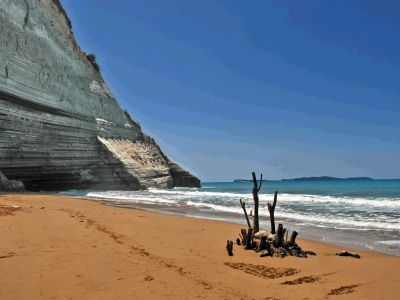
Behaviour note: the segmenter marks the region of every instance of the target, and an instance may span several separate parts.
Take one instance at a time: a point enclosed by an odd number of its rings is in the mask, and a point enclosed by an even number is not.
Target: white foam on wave
[[[397,208],[400,204],[399,200],[355,199],[326,196],[303,195],[281,194],[278,201],[283,204],[276,213],[276,218],[284,218],[295,221],[299,223],[311,223],[317,226],[322,226],[345,229],[345,228],[356,229],[400,230],[400,221],[396,216]],[[238,199],[243,198],[249,205],[248,209],[252,210],[252,194],[247,194],[201,191],[192,188],[184,189],[179,188],[170,190],[152,189],[145,191],[120,191],[90,192],[85,196],[96,199],[102,199],[122,203],[146,204],[176,206],[185,205],[203,210],[207,210],[224,213],[242,214],[242,210],[238,204]],[[269,203],[272,195],[268,194],[264,194],[260,196],[260,204],[259,214],[264,217],[268,217],[269,213],[266,206],[267,198]],[[390,217],[386,215],[370,213],[364,213],[370,206],[386,208],[390,212],[395,213],[394,217]],[[325,210],[321,209],[321,205],[327,205],[331,206],[340,204],[340,211]],[[358,211],[363,212],[358,214],[349,214],[342,208],[351,205]],[[305,206],[299,212],[298,207],[294,208],[289,204],[294,203]],[[317,211],[314,210],[314,205],[317,207]]]
[[[382,198],[369,199],[363,198],[340,197],[316,195],[300,194],[279,194],[278,201],[284,203],[308,203],[335,204],[355,206],[362,206],[367,205],[371,207],[392,208],[400,208],[400,199]],[[151,189],[148,191],[153,194],[174,195],[199,198],[215,198],[224,199],[227,201],[238,201],[238,199],[249,200],[253,199],[251,193],[241,194],[243,193],[221,192],[215,192],[196,190],[187,190],[175,189],[171,190]],[[270,202],[274,199],[272,194],[263,194],[259,195],[260,203],[265,203]]]
[[[317,215],[294,213],[286,212],[276,213],[276,217],[288,218],[293,220],[304,221],[321,224],[329,224],[336,225],[335,228],[350,229],[371,229],[394,230],[400,230],[400,225],[399,221],[395,222],[378,222],[372,218],[357,219],[353,217],[343,217],[339,218],[334,215]]]
[[[349,217],[343,217],[339,218],[333,215],[327,216],[312,214],[303,214],[285,211],[277,211],[274,215],[278,218],[284,218],[303,222],[305,221],[314,224],[324,225],[326,228],[328,224],[333,226],[331,227],[346,229],[372,229],[395,230],[400,230],[400,222],[378,222],[382,219],[357,219]],[[201,208],[208,208],[214,211],[242,214],[242,209],[238,207],[230,207],[208,203],[188,201],[186,205]],[[259,211],[259,215],[265,217],[269,217],[268,209],[262,207]]]
[[[159,203],[160,204],[176,204],[176,201],[165,199],[161,197],[156,197],[152,196],[150,197],[143,194],[139,194],[135,195],[130,192],[125,193],[127,194],[112,192],[91,192],[86,194],[86,196],[91,198],[98,199],[105,199],[111,201],[118,202],[122,201],[128,203],[138,203],[155,204]]]
[[[394,246],[400,246],[400,240],[387,240],[385,241],[378,241],[375,243],[380,244]]]
[[[238,214],[243,210],[240,208],[236,207],[219,205],[215,204],[198,202],[187,201],[186,203],[189,207],[190,206],[201,208],[207,208],[211,209],[215,211],[224,212],[234,213]]]
[[[371,207],[392,208],[400,208],[400,199],[379,198],[371,199],[362,198],[340,197],[329,196],[307,195],[300,195],[286,194],[282,194],[279,201],[296,202],[321,203],[346,205],[357,206],[362,206],[367,205]]]

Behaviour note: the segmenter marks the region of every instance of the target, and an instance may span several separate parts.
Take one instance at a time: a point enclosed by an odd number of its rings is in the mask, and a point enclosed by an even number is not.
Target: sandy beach
[[[22,194],[0,196],[0,299],[191,299],[195,298],[216,299],[393,299],[400,291],[400,258],[373,252],[357,251],[362,259],[335,256],[336,252],[350,249],[309,241],[301,240],[297,241],[303,249],[315,251],[318,255],[305,258],[288,257],[283,259],[260,257],[253,251],[245,251],[239,246],[234,246],[234,257],[228,257],[224,246],[227,239],[235,240],[242,226],[228,223],[108,206],[100,203],[63,196]]]

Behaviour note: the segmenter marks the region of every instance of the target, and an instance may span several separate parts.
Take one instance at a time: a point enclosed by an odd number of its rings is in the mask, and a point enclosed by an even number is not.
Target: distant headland
[[[264,180],[262,181],[284,182],[288,182],[307,181],[351,181],[370,180],[374,180],[374,179],[367,177],[357,177],[341,178],[326,176],[320,176],[318,177],[302,177],[289,179],[273,180]],[[235,179],[232,181],[237,182],[252,182],[252,180],[248,179]]]

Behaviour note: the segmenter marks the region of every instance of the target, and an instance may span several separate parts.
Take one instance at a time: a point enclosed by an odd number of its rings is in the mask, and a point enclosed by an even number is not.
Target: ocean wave
[[[348,216],[339,218],[334,215],[324,215],[300,213],[281,211],[276,211],[275,216],[278,220],[279,218],[304,222],[305,221],[315,225],[316,224],[323,225],[324,227],[328,227],[327,225],[334,225],[330,227],[345,229],[353,229],[358,228],[392,230],[400,230],[400,223],[396,220],[385,218],[356,218]],[[201,208],[208,208],[214,211],[231,213],[242,214],[242,209],[239,207],[230,207],[207,203],[201,203],[190,201],[188,201],[186,205]],[[268,209],[262,207],[259,211],[260,217],[269,217]],[[386,222],[382,221],[386,220]]]
[[[207,208],[211,209],[215,211],[233,213],[238,214],[242,212],[242,209],[238,207],[226,206],[208,203],[196,202],[191,201],[187,201],[186,205],[200,208]]]
[[[293,220],[304,221],[321,224],[325,224],[340,225],[338,226],[333,226],[334,228],[349,229],[361,228],[370,229],[395,230],[400,230],[400,223],[396,220],[391,220],[387,219],[387,222],[383,222],[380,220],[375,220],[370,218],[358,219],[353,218],[348,216],[349,217],[338,218],[334,215],[327,216],[325,215],[310,215],[298,213],[276,213],[276,218],[285,218]]]
[[[384,241],[378,241],[375,243],[380,244],[392,246],[400,246],[400,240],[388,240]]]
[[[298,224],[307,223],[319,226],[343,229],[355,229],[364,230],[368,229],[385,230],[400,230],[399,211],[400,201],[384,199],[375,200],[356,198],[350,199],[341,197],[325,196],[281,194],[278,201],[281,205],[275,214],[277,219],[285,219],[296,222]],[[201,191],[194,189],[175,189],[171,190],[151,189],[147,191],[122,191],[88,192],[86,197],[127,204],[147,204],[173,207],[178,206],[186,206],[195,208],[200,210],[239,215],[243,213],[238,203],[240,198],[248,202],[248,211],[252,210],[252,194],[247,194]],[[261,217],[268,218],[269,214],[266,204],[271,201],[272,194],[260,195],[260,204],[259,213]],[[385,212],[371,211],[371,207],[385,208]]]
[[[367,205],[371,207],[382,208],[400,208],[400,199],[384,198],[376,198],[372,199],[362,198],[340,197],[312,195],[302,194],[278,194],[278,201],[284,203],[308,203],[335,204],[355,206],[362,206]],[[240,199],[247,201],[253,199],[251,193],[241,194],[243,193],[221,192],[214,192],[195,190],[173,190],[151,189],[150,188],[149,193],[168,196],[180,196],[180,198],[188,197],[188,198],[192,197],[204,199],[223,199],[227,201],[237,201]],[[260,194],[259,199],[261,204],[273,201],[273,194]]]
[[[152,196],[150,197],[142,194],[134,196],[130,193],[124,194],[118,194],[115,192],[90,192],[86,194],[87,197],[97,199],[102,199],[111,201],[118,202],[122,201],[130,203],[138,203],[155,204],[159,203],[160,204],[176,204],[176,201],[165,199],[161,197],[156,197]]]

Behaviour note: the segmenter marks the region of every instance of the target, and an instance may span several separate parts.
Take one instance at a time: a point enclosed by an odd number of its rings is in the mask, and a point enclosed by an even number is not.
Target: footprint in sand
[[[320,277],[314,276],[304,276],[293,280],[281,282],[283,283],[280,284],[285,285],[295,285],[307,283],[312,283],[320,280]]]
[[[235,263],[225,262],[224,264],[232,268],[237,270],[241,270],[249,274],[260,277],[272,279],[277,278],[289,276],[291,276],[299,272],[300,271],[292,268],[277,268],[269,267],[262,265],[257,265],[242,263]]]
[[[328,295],[329,296],[336,295],[340,295],[349,294],[354,292],[354,288],[358,287],[360,285],[358,284],[353,284],[355,285],[344,286],[334,289],[332,289]]]
[[[16,254],[12,252],[9,253],[5,255],[0,255],[0,259],[9,258],[15,256]]]

